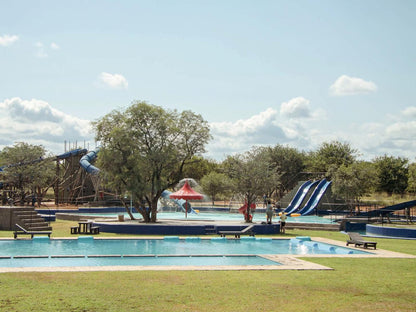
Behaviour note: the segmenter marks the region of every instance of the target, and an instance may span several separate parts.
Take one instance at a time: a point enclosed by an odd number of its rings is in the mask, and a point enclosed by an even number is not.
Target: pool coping
[[[232,265],[222,266],[218,265],[202,266],[144,266],[92,266],[58,267],[25,267],[7,268],[9,267],[0,268],[0,273],[37,272],[83,272],[106,271],[198,271],[230,271],[253,270],[333,270],[332,268],[301,259],[305,258],[393,258],[416,259],[416,256],[402,253],[389,251],[381,249],[366,249],[348,246],[352,249],[371,252],[368,254],[316,255],[285,255],[279,254],[257,255],[279,263],[279,265]],[[314,241],[345,247],[345,243],[339,241],[318,237],[310,237]],[[153,237],[126,237],[125,239],[160,239]],[[107,238],[95,238],[98,239],[121,239],[119,238],[105,237]],[[271,237],[274,239],[289,239],[285,237]],[[55,239],[69,239],[66,237],[61,238],[52,238]],[[200,238],[204,240],[209,238]]]

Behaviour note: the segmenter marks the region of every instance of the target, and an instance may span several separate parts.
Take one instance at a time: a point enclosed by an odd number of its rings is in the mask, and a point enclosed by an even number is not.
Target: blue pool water
[[[198,213],[191,213],[187,214],[187,220],[204,220],[227,221],[244,221],[244,216],[238,213],[216,212],[202,212]],[[299,217],[288,217],[286,222],[301,223],[307,223],[330,224],[335,223],[329,219],[317,216],[301,216]],[[185,220],[185,213],[181,212],[161,212],[156,215],[159,220],[167,220],[171,219],[176,220]],[[257,212],[253,214],[253,222],[261,222],[266,221],[266,217],[265,213]],[[80,214],[117,218],[120,213],[101,213],[97,214],[91,213],[82,213]],[[134,218],[140,219],[141,215],[133,212]],[[279,218],[275,217],[273,222],[278,222]],[[128,214],[124,214],[125,219],[129,219]]]
[[[196,213],[191,213],[187,215],[187,219],[192,220],[212,220],[235,221],[243,221],[244,219],[243,214],[237,213],[222,213],[204,212]],[[323,224],[321,223],[329,224],[334,223],[329,219],[324,218],[316,216],[302,216],[298,217],[288,217],[286,222],[305,223],[316,223]],[[185,219],[185,214],[180,212],[162,212],[157,215],[159,219]],[[255,212],[253,215],[253,222],[259,222],[266,221],[266,214],[262,212]],[[278,217],[274,217],[273,220],[278,221],[279,219]],[[138,214],[137,217],[141,217]]]
[[[177,237],[166,237],[162,239],[94,239],[90,237],[80,237],[76,239],[50,239],[46,237],[36,237],[32,240],[0,240],[0,267],[37,266],[84,266],[125,265],[253,265],[279,264],[260,256],[268,254],[294,254],[299,255],[322,254],[358,254],[367,252],[310,241],[294,239],[277,240],[268,238],[245,237],[240,240],[231,240],[224,238],[201,239],[196,237],[181,239]]]
[[[280,265],[279,263],[262,257],[253,255],[253,256],[184,256],[177,257],[173,256],[104,256],[100,257],[94,256],[60,257],[53,256],[37,258],[36,257],[20,258],[6,258],[0,259],[0,267],[61,267],[106,266],[188,266],[192,265],[197,266],[222,265]]]

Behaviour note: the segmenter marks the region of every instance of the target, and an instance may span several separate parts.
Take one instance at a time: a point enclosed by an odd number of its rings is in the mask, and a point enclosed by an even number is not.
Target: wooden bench
[[[255,236],[255,234],[252,230],[254,227],[254,225],[251,225],[239,231],[219,231],[218,234],[222,237],[226,237],[226,235],[234,235],[236,239],[237,238],[240,238],[240,236],[246,234],[251,236]]]
[[[35,235],[48,235],[49,238],[52,232],[53,231],[35,231],[27,230],[18,224],[15,224],[15,225],[18,229],[14,231],[14,239],[17,239],[17,236],[20,235],[31,235],[32,240],[34,236]]]

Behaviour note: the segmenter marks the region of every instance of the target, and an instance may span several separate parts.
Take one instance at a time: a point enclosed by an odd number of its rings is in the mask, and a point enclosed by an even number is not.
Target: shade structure
[[[192,189],[188,183],[186,179],[185,183],[180,190],[169,195],[170,198],[175,199],[182,199],[186,200],[185,215],[187,217],[188,204],[188,200],[199,200],[203,199],[204,195],[201,194]]]

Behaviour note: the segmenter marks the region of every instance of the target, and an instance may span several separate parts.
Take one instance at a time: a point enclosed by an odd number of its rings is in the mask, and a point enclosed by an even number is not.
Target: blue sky
[[[54,154],[64,152],[64,141],[88,142],[94,148],[94,135],[88,124],[114,109],[126,108],[133,100],[144,100],[168,109],[191,110],[200,114],[210,123],[213,137],[205,156],[221,160],[227,155],[249,150],[254,145],[286,145],[307,151],[315,149],[324,142],[335,140],[349,143],[361,153],[361,159],[370,159],[384,154],[406,157],[413,162],[416,156],[416,107],[415,101],[416,73],[416,1],[265,1],[216,1],[18,1],[0,1],[0,142],[0,148],[21,141],[43,145]]]

